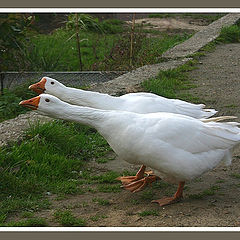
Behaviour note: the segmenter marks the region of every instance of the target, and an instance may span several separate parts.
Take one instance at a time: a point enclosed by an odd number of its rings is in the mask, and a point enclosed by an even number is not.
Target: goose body
[[[234,122],[218,123],[220,122],[199,120],[191,117],[172,113],[160,113],[140,114],[131,112],[111,110],[103,110],[77,106],[66,103],[53,96],[46,94],[42,94],[32,99],[21,102],[20,104],[27,107],[31,106],[41,114],[47,115],[55,118],[78,122],[89,125],[97,129],[100,134],[107,140],[109,144],[118,156],[129,163],[146,165],[156,170],[161,173],[161,177],[167,181],[174,183],[181,183],[193,179],[214,168],[221,162],[227,164],[231,164],[231,154],[233,147],[237,145],[240,141],[240,128],[237,127],[238,123]]]
[[[30,86],[29,88],[35,91],[40,94],[44,92],[45,93],[53,95],[65,102],[76,105],[89,107],[101,109],[106,110],[113,110],[126,111],[146,114],[144,113],[164,112],[168,112],[190,116],[198,119],[212,117],[217,111],[213,109],[204,109],[205,105],[203,104],[194,104],[184,101],[176,99],[170,99],[166,98],[150,93],[130,93],[117,97],[112,96],[105,94],[73,88],[67,87],[61,83],[54,79],[48,77],[44,77],[41,81],[37,83]]]

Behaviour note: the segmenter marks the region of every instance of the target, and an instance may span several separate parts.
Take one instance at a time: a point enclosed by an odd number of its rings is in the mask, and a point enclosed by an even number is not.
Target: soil
[[[81,195],[67,196],[67,198],[60,200],[56,200],[56,196],[51,193],[48,197],[52,204],[50,209],[37,212],[34,216],[44,217],[50,226],[60,226],[54,219],[53,214],[56,209],[70,209],[76,217],[86,218],[87,226],[118,226],[165,227],[192,226],[207,227],[215,227],[220,226],[225,227],[236,226],[240,227],[240,166],[239,162],[240,158],[240,147],[237,147],[234,153],[232,165],[230,167],[220,166],[197,179],[191,182],[186,183],[183,200],[174,204],[162,207],[152,203],[151,200],[160,198],[166,195],[170,196],[175,193],[177,186],[173,185],[165,185],[159,181],[159,184],[154,184],[137,193],[132,193],[122,189],[121,192],[114,193],[88,192]],[[240,57],[240,44],[226,44],[224,45],[218,45],[214,51],[201,58],[197,67],[198,68],[188,73],[198,87],[187,91],[200,98],[202,102],[206,104],[208,108],[214,108],[218,110],[220,115],[235,115],[240,117],[239,97],[240,83],[239,79],[240,73],[239,69]],[[89,162],[89,167],[99,174],[111,170],[123,172],[123,170],[136,171],[140,166],[133,166],[117,158],[114,153],[111,153],[115,159],[103,164],[99,164],[94,161]],[[105,206],[100,205],[92,200],[94,198],[100,198],[109,200],[110,204]],[[144,216],[139,214],[145,211],[152,211],[154,215]],[[96,220],[96,215],[106,217]]]
[[[179,18],[152,18],[136,19],[135,23],[138,24],[143,24],[143,25],[145,29],[149,29],[161,31],[167,31],[168,34],[173,33],[181,32],[181,33],[185,32],[186,33],[193,33],[193,32],[202,30],[205,26],[209,24],[208,22],[201,19],[185,18],[177,17]]]

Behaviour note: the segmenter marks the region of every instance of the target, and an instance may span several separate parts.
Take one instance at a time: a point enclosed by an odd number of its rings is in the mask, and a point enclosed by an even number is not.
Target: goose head
[[[62,89],[66,87],[65,86],[56,80],[52,78],[48,77],[43,77],[40,81],[36,83],[29,86],[29,90],[30,89],[34,91],[38,94],[46,93],[47,94],[52,94],[61,92]]]
[[[67,104],[56,97],[48,94],[42,94],[38,96],[30,99],[21,101],[19,104],[20,105],[24,107],[30,108],[32,110],[36,110],[42,114],[52,117],[55,117],[59,115],[63,110],[66,106]]]

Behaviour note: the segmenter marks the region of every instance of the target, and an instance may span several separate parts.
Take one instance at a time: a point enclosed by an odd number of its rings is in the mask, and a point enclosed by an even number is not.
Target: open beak
[[[21,101],[19,104],[19,105],[29,108],[33,110],[37,110],[40,100],[40,96],[38,96],[33,98],[32,98],[28,100]]]
[[[43,79],[37,83],[34,84],[29,86],[29,90],[30,89],[34,91],[39,94],[45,93],[43,92],[47,89],[45,89],[46,80],[45,78],[41,78]]]

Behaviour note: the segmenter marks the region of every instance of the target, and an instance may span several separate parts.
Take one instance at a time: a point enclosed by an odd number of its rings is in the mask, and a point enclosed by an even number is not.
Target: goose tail
[[[203,113],[202,118],[208,118],[216,114],[217,112],[219,112],[214,109],[202,109]]]
[[[200,119],[201,121],[206,123],[209,122],[217,122],[225,120],[235,119],[238,117],[234,116],[222,116],[218,117],[215,117],[206,119],[202,118],[204,119]]]

